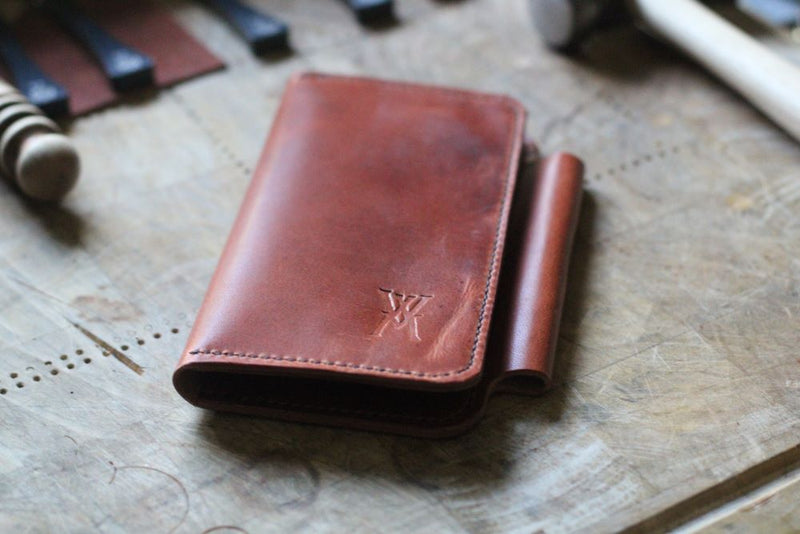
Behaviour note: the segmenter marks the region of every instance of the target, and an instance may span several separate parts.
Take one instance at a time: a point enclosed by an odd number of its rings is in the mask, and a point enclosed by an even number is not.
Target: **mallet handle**
[[[15,92],[16,90],[15,88],[1,79],[0,80],[0,95]]]
[[[641,20],[647,27],[676,45],[736,90],[771,119],[800,141],[800,68],[786,60],[694,0],[629,0]]]
[[[47,201],[57,201],[72,189],[78,178],[80,171],[80,159],[75,147],[69,139],[59,131],[57,125],[42,115],[41,111],[27,103],[24,97],[10,85],[0,80],[0,112],[4,118],[0,132],[0,168],[16,182],[22,192],[31,198]]]

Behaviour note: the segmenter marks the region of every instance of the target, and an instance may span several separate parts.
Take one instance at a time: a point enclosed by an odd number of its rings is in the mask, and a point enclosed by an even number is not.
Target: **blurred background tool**
[[[24,194],[31,198],[46,201],[55,201],[60,199],[72,189],[77,181],[80,170],[79,156],[72,142],[61,133],[57,125],[42,114],[40,110],[26,101],[25,97],[8,84],[0,81],[0,165],[4,174],[13,180]]]
[[[127,91],[153,85],[154,81],[153,77],[154,63],[150,57],[122,43],[77,9],[67,0],[45,0],[42,4],[58,21],[61,25],[87,48],[100,64],[115,90],[120,91]]]
[[[353,12],[360,23],[365,24],[370,24],[387,20],[391,20],[394,16],[393,0],[344,0]]]
[[[44,73],[25,53],[22,47],[5,24],[0,21],[0,56],[9,71],[14,83],[32,104],[38,107],[46,114],[52,116],[59,116],[66,115],[69,111],[69,95],[66,89]]]
[[[796,139],[800,141],[800,68],[775,53],[697,1],[692,0],[530,0],[535,24],[545,41],[554,48],[565,49],[573,48],[602,21],[616,19],[629,13],[634,21],[646,30],[678,47],[738,92]]]
[[[800,0],[736,0],[737,7],[750,14],[772,25],[782,27],[792,27],[800,24]]]
[[[288,47],[289,28],[285,23],[266,13],[255,9],[237,0],[200,0],[206,5],[223,17],[241,36],[249,45],[253,54],[258,55],[273,51],[284,50]]]

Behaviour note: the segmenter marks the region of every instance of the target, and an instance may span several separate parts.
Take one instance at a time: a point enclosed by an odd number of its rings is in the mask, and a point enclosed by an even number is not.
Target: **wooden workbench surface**
[[[214,532],[545,532],[665,529],[694,519],[689,528],[799,530],[800,436],[800,147],[719,83],[676,54],[626,27],[593,39],[579,61],[546,52],[532,29],[525,0],[398,0],[399,24],[376,31],[359,28],[342,4],[331,0],[260,0],[293,26],[294,55],[273,60],[256,61],[230,30],[193,3],[170,2],[180,20],[228,63],[228,70],[74,121],[70,131],[85,160],[83,180],[60,209],[29,205],[6,186],[0,192],[0,532],[201,532],[223,526]],[[478,428],[457,440],[427,441],[207,413],[188,405],[171,387],[171,374],[226,237],[288,77],[299,70],[362,74],[508,93],[530,110],[528,132],[546,152],[563,149],[577,152],[587,163],[586,191],[558,352],[557,387],[543,398],[497,397]]]

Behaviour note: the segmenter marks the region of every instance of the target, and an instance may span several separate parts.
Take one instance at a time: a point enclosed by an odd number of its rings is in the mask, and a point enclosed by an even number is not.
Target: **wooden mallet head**
[[[627,15],[641,28],[682,50],[738,92],[788,133],[800,141],[800,69],[711,10],[698,0],[530,0],[535,24],[548,44],[556,49],[568,49],[574,46],[591,30],[608,21]]]

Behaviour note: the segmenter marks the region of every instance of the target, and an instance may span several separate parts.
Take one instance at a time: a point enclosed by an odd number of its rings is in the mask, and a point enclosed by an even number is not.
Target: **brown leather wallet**
[[[516,100],[503,96],[360,78],[304,74],[290,81],[268,140],[174,376],[175,387],[190,403],[210,409],[263,415],[283,419],[431,437],[457,434],[477,421],[491,392],[499,388],[537,393],[549,386],[569,256],[580,201],[582,165],[575,157],[561,153],[541,160],[526,181],[522,166],[524,110]]]

